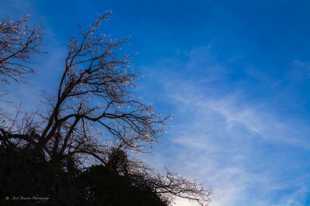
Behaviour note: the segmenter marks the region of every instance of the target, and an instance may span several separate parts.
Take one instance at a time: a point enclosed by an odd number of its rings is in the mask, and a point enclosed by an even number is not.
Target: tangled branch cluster
[[[29,73],[33,71],[29,65],[29,61],[32,54],[38,51],[37,49],[40,43],[41,37],[40,30],[36,28],[29,28],[27,25],[27,17],[17,21],[4,20],[6,21],[0,21],[0,76],[1,80],[6,82],[11,79],[18,80],[23,74]]]

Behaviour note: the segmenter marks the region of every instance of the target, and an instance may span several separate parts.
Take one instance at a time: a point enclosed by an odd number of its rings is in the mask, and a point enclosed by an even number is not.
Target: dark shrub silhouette
[[[127,205],[134,205],[138,206],[142,205],[157,206],[161,206],[168,205],[168,201],[163,199],[157,193],[153,185],[149,185],[142,174],[129,174],[119,173],[115,165],[113,170],[111,167],[100,165],[91,166],[83,171],[75,168],[67,171],[63,169],[63,163],[47,162],[42,153],[31,150],[18,150],[11,148],[10,149],[1,147],[0,168],[0,183],[1,205],[62,205],[66,206],[73,205],[89,206],[110,205],[116,206]]]

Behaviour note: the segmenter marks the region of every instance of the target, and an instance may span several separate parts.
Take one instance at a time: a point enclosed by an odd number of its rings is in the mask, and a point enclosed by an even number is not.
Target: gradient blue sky
[[[233,1],[197,0],[186,1],[178,0],[100,0],[51,1],[19,0],[0,0],[0,17],[18,17],[29,14],[33,22],[43,26],[45,37],[43,49],[49,52],[36,61],[38,75],[30,83],[15,87],[11,98],[25,105],[34,105],[41,93],[52,93],[57,78],[62,68],[61,63],[65,50],[64,43],[78,31],[78,25],[86,25],[105,10],[112,10],[113,15],[104,29],[114,37],[130,37],[130,42],[127,47],[132,56],[132,66],[141,74],[138,80],[137,95],[153,105],[160,113],[173,115],[167,127],[167,132],[150,154],[142,156],[159,170],[166,167],[201,182],[213,191],[211,206],[310,206],[310,92],[310,1],[274,0]],[[176,206],[195,205],[181,200],[176,202]],[[32,92],[33,96],[25,96],[25,90]]]

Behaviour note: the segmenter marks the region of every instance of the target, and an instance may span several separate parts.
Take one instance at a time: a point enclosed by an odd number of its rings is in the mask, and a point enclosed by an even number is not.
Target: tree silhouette
[[[161,133],[165,119],[156,114],[152,108],[139,101],[132,95],[131,90],[134,84],[135,76],[128,67],[128,58],[120,49],[124,42],[123,40],[114,40],[99,31],[100,25],[108,18],[110,14],[103,14],[86,30],[81,32],[80,36],[72,39],[68,45],[68,52],[65,59],[64,66],[55,95],[49,99],[48,112],[39,114],[33,114],[17,120],[9,127],[1,126],[0,131],[0,192],[1,198],[0,203],[4,205],[109,205],[113,206],[122,205],[169,205],[171,198],[175,196],[197,201],[202,204],[207,204],[209,194],[201,187],[181,177],[168,173],[164,175],[155,174],[141,162],[134,161],[127,157],[129,151],[142,151],[143,147],[155,141]],[[13,41],[14,37],[21,42],[9,49],[9,45],[0,49],[0,67],[3,71],[0,75],[4,78],[10,78],[17,79],[23,74],[30,71],[26,65],[31,53],[35,51],[38,45],[39,37],[36,29],[26,29],[26,33],[20,33],[20,28],[27,28],[24,21],[2,23],[2,28],[12,28],[0,31],[9,34],[1,36],[0,43]],[[28,200],[21,201],[11,199],[15,196],[33,197]],[[46,197],[45,201],[35,197]]]

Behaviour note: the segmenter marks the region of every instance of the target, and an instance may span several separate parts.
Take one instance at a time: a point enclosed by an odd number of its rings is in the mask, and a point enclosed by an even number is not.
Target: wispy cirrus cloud
[[[293,205],[303,205],[308,191],[306,186],[310,181],[309,176],[302,175],[307,168],[304,159],[298,156],[306,156],[310,154],[310,143],[307,138],[310,131],[305,122],[291,120],[288,114],[278,114],[271,104],[247,100],[245,93],[246,88],[232,88],[228,90],[218,83],[226,84],[232,69],[210,57],[210,50],[206,48],[191,52],[187,62],[182,65],[177,61],[177,66],[191,72],[183,75],[179,73],[164,73],[161,69],[169,68],[173,65],[172,61],[167,61],[155,69],[159,73],[150,75],[157,76],[160,83],[156,84],[160,89],[159,99],[166,99],[162,104],[169,104],[174,116],[168,131],[170,143],[161,146],[165,148],[169,146],[171,150],[152,158],[160,165],[168,165],[182,174],[197,179],[213,190],[211,206],[255,205],[253,206],[280,205],[286,206]],[[199,74],[200,78],[192,78],[196,69],[200,71],[205,68],[206,70]],[[179,199],[175,205],[195,205]]]
[[[279,175],[288,175],[278,172],[288,165],[285,165],[289,162],[294,163],[293,159],[285,157],[285,151],[280,151],[265,150],[265,147],[273,146],[279,148],[299,148],[309,150],[309,145],[306,138],[309,131],[305,128],[299,125],[290,125],[278,119],[271,114],[257,110],[249,105],[245,106],[240,102],[236,103],[238,97],[234,96],[224,97],[220,99],[210,100],[204,98],[196,99],[192,97],[187,97],[182,94],[182,98],[176,97],[176,103],[180,110],[191,110],[191,111],[184,124],[177,126],[179,132],[173,130],[174,137],[171,143],[181,145],[180,153],[177,161],[182,162],[176,167],[189,176],[196,177],[200,179],[213,188],[214,192],[213,201],[211,205],[217,206],[236,205],[245,205],[249,200],[254,201],[250,205],[269,205],[274,203],[270,195],[292,187],[297,183],[277,177]],[[285,205],[291,205],[302,200],[301,196],[306,195],[304,182],[299,182],[299,187],[285,198],[278,201]],[[290,178],[295,179],[297,176],[292,175]],[[290,169],[294,170],[294,168],[289,168],[287,172],[290,173]],[[304,181],[309,181],[308,176]],[[272,168],[272,164],[278,165]],[[297,191],[304,191],[303,193]]]

